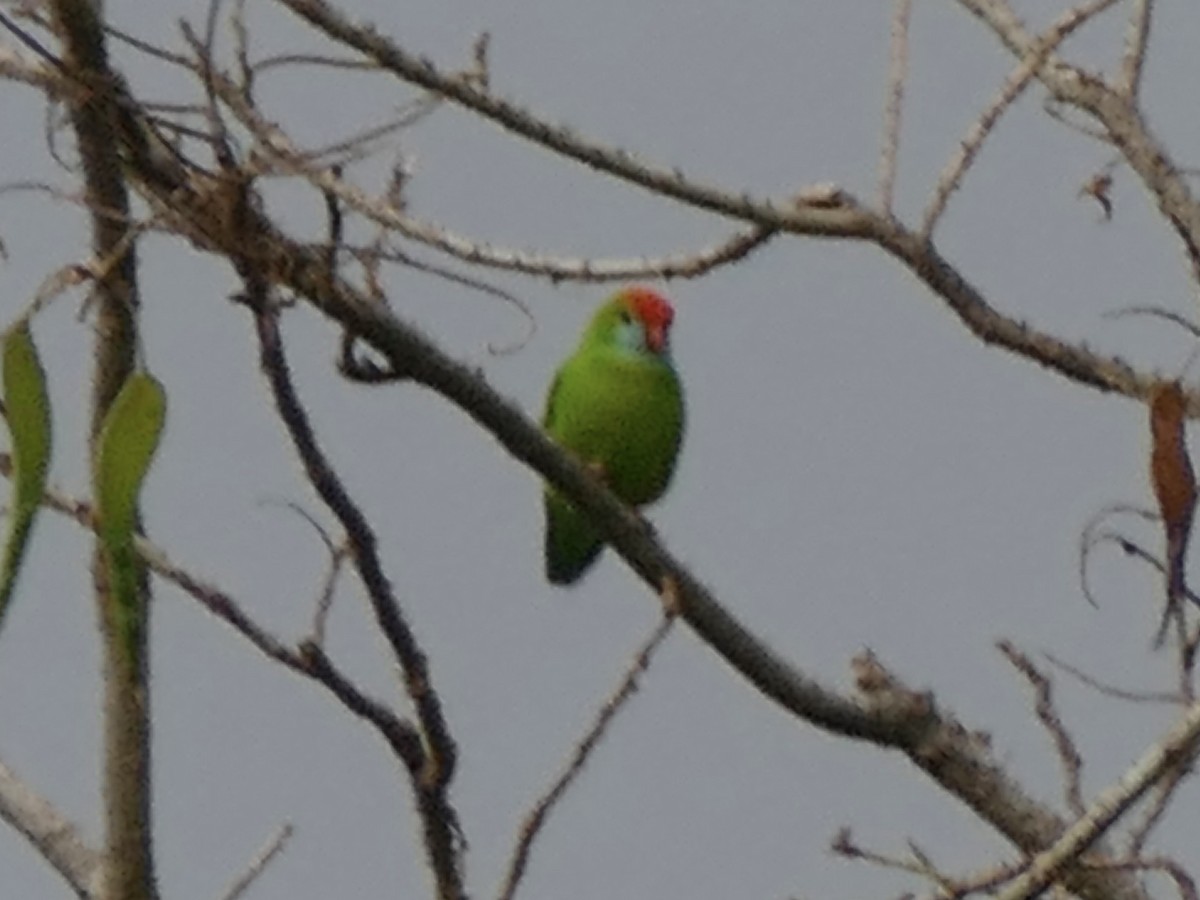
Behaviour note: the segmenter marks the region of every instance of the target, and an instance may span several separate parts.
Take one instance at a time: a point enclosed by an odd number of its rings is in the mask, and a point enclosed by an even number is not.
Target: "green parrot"
[[[669,335],[674,313],[668,300],[646,287],[629,287],[614,294],[596,311],[575,352],[560,366],[547,397],[543,424],[548,434],[603,480],[618,497],[636,508],[661,498],[672,478],[684,431],[684,403],[682,387],[671,359]],[[601,553],[604,541],[586,516],[548,485],[545,492],[545,564],[548,581],[558,586],[577,582]]]

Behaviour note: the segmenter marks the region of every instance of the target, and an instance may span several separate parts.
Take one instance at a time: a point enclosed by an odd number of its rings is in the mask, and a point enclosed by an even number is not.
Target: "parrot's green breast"
[[[684,402],[679,380],[668,358],[607,345],[585,345],[561,367],[548,397],[544,425],[554,439],[594,469],[618,496],[633,507],[650,503],[662,496],[672,477],[684,431]],[[548,579],[559,585],[576,581],[598,556],[604,545],[590,521],[551,489],[546,490],[546,563]]]

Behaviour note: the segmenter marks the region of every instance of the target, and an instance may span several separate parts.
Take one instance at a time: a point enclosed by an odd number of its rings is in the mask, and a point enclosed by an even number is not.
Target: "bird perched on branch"
[[[645,287],[628,287],[616,293],[598,309],[584,332],[578,348],[559,368],[548,395],[543,424],[550,437],[573,454],[625,502],[637,508],[661,498],[674,472],[684,430],[684,394],[670,354],[670,332],[674,315],[672,305],[658,293]],[[577,582],[594,562],[605,544],[589,518],[548,485],[545,491],[545,568],[549,582],[565,586]]]

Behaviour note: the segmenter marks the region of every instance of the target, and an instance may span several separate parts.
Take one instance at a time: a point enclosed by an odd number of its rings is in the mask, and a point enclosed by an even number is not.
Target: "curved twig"
[[[617,715],[637,690],[640,677],[647,671],[657,650],[669,634],[674,621],[674,615],[665,615],[638,651],[616,689],[604,702],[593,724],[575,748],[567,765],[550,787],[537,801],[518,829],[518,838],[508,865],[504,883],[498,895],[501,900],[512,900],[523,878],[533,844],[553,809],[582,771]]]

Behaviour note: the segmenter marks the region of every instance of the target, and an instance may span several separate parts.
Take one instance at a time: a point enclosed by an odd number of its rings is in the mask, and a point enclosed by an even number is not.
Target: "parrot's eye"
[[[620,321],[625,324],[630,324],[632,321],[632,316],[628,310],[622,310],[620,314]]]

